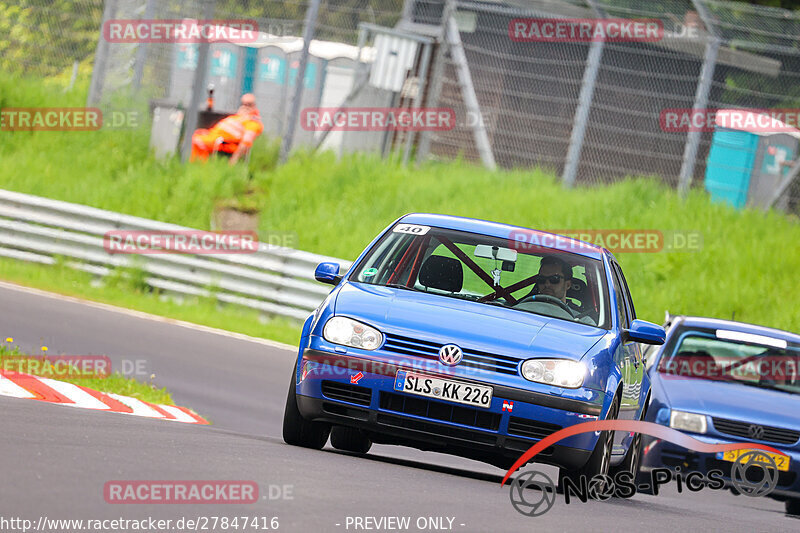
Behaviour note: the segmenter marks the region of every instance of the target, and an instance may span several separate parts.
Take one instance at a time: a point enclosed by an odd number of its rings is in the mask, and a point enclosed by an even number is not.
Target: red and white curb
[[[74,407],[99,410],[193,424],[209,424],[208,421],[184,407],[155,404],[131,397],[110,393],[104,393],[70,383],[23,373],[0,370],[0,395],[21,398],[32,399]]]

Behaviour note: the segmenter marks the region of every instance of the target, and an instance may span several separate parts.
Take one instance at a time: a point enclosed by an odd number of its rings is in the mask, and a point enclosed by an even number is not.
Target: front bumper
[[[655,468],[666,467],[672,469],[679,467],[683,473],[694,471],[706,474],[711,470],[718,470],[723,472],[723,479],[729,483],[733,463],[718,459],[715,454],[708,454],[695,452],[669,442],[645,436],[643,440],[642,472],[648,472]],[[789,471],[779,471],[778,476],[777,487],[769,496],[776,499],[795,498],[800,497],[800,452],[796,450],[790,450],[776,446],[776,448],[790,457]],[[707,443],[720,444],[740,443],[740,441],[719,438],[712,436],[692,434],[692,437]]]
[[[381,362],[352,355],[343,355],[307,348],[298,367],[297,393],[298,407],[304,418],[362,429],[376,443],[409,445],[420,449],[445,452],[508,467],[536,442],[562,428],[597,418],[602,412],[605,396],[592,390],[592,401],[584,401],[530,391],[493,383],[484,379],[477,381],[457,375],[450,375],[409,367],[397,362]],[[399,369],[492,386],[494,390],[490,408],[473,407],[394,391],[395,374]],[[535,461],[571,469],[584,466],[598,438],[593,432],[570,437],[538,454]]]

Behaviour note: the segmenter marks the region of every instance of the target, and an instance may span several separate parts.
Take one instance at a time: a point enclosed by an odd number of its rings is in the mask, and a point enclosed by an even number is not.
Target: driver
[[[537,294],[552,296],[559,299],[566,304],[566,294],[572,279],[572,268],[568,263],[557,257],[553,256],[546,256],[541,259],[538,275],[535,278],[535,285],[534,292]]]

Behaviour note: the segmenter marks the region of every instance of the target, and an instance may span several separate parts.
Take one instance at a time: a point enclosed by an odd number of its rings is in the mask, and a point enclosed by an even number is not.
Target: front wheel
[[[592,481],[596,476],[609,476],[612,449],[613,447],[614,431],[609,430],[602,432],[588,461],[582,468],[575,470],[567,470],[563,468],[559,470],[559,486],[563,491],[564,479],[567,478],[576,486],[581,486],[581,478],[585,477],[590,487],[592,487]],[[610,409],[606,420],[613,420],[617,418],[619,411],[619,399],[616,397]],[[604,492],[604,486],[595,486],[591,492],[596,493],[600,493]]]
[[[642,434],[637,432],[622,462],[616,466],[610,467],[610,475],[614,478],[618,473],[625,472],[629,472],[631,480],[635,480],[638,474],[641,461],[642,453],[643,439]],[[643,406],[640,421],[644,421],[646,416],[647,408],[649,401],[649,394]]]
[[[297,404],[295,379],[296,373],[296,366],[290,381],[285,408],[283,423],[283,439],[287,444],[320,450],[325,446],[331,429],[329,424],[308,421],[304,419],[299,411]]]

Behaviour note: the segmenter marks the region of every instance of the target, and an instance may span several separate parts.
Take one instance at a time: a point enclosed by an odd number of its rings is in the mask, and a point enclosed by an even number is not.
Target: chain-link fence
[[[779,131],[730,126],[714,117],[719,109],[752,110],[753,115],[800,108],[800,16],[796,12],[719,0],[386,0],[89,0],[65,1],[17,0],[0,5],[10,32],[0,61],[6,71],[11,61],[24,70],[48,75],[68,69],[74,61],[95,60],[89,102],[107,102],[134,94],[186,108],[205,105],[205,90],[213,84],[216,109],[234,112],[241,93],[255,93],[268,136],[283,137],[286,150],[302,146],[342,152],[356,150],[414,153],[418,159],[462,157],[492,167],[545,167],[569,185],[599,185],[634,176],[653,176],[676,188],[703,187],[714,197],[739,206],[774,206],[800,213],[799,129],[787,127]],[[97,31],[111,20],[189,19],[257,20],[258,40],[249,43],[213,42],[205,49],[198,43],[110,42]],[[415,108],[451,110],[453,121],[448,128],[409,128],[341,128],[323,125],[327,113],[378,108],[408,110]],[[658,25],[656,38],[605,39],[533,34],[546,22],[579,20],[648,20]],[[48,30],[48,38],[28,38],[32,26]],[[670,125],[669,112],[690,122]]]
[[[549,168],[566,182],[592,185],[612,182],[630,176],[655,176],[674,187],[705,186],[713,195],[737,205],[777,206],[800,213],[800,180],[791,181],[791,162],[798,161],[798,130],[759,131],[749,134],[711,125],[692,131],[669,129],[664,123],[665,110],[685,110],[690,117],[692,108],[703,109],[705,119],[719,109],[753,109],[756,114],[770,109],[797,109],[798,95],[800,16],[794,12],[733,2],[674,0],[655,3],[623,0],[573,1],[539,0],[488,2],[458,0],[455,14],[494,157],[500,167],[537,166]],[[527,21],[526,30],[549,19],[618,19],[654,19],[662,30],[658,39],[624,42],[564,38],[516,40],[511,35],[514,21]],[[450,157],[459,154],[478,162],[482,159],[471,127],[434,133],[430,148],[433,156]],[[463,109],[463,93],[453,58],[447,55],[442,78],[440,103]],[[410,18],[418,24],[440,25],[447,0],[416,0]]]
[[[103,13],[103,0],[6,0],[0,3],[0,68],[6,75],[20,73],[35,75],[51,76],[70,72],[76,62],[91,61],[96,46]]]

